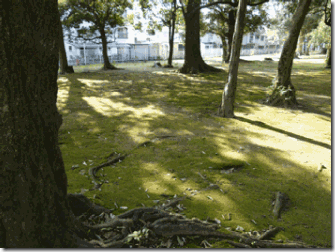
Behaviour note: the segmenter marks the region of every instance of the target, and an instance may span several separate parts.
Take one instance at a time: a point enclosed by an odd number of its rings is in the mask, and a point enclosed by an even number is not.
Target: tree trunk
[[[326,68],[330,68],[331,70],[331,44],[328,48],[327,53],[326,64]]]
[[[107,45],[107,40],[106,35],[104,29],[100,29],[100,32],[102,41],[103,57],[104,63],[103,70],[111,70],[118,69],[111,64],[110,64],[108,56]]]
[[[74,73],[73,67],[68,65],[66,53],[64,42],[64,38],[62,25],[60,21],[59,24],[59,47],[60,51],[59,54],[60,70],[60,74],[70,73]],[[60,16],[59,17],[60,19]]]
[[[186,30],[185,53],[185,59],[183,67],[178,70],[182,73],[193,73],[193,74],[201,72],[214,71],[221,71],[221,70],[208,65],[204,61],[201,55],[200,50],[200,9],[193,11],[200,6],[201,0],[189,0],[187,6],[187,11],[184,15]]]
[[[237,82],[238,68],[239,64],[240,52],[242,41],[243,35],[245,14],[246,12],[247,0],[240,0],[238,5],[237,18],[236,16],[235,31],[233,37],[232,51],[229,66],[228,82],[225,86],[222,97],[222,101],[219,110],[219,114],[224,117],[230,118],[234,118],[234,105]]]
[[[298,52],[300,56],[304,54],[303,51],[303,35],[301,32],[298,40]]]
[[[226,58],[226,62],[227,64],[230,60],[231,56],[231,52],[232,48],[233,38],[235,26],[235,12],[234,10],[230,10],[229,13],[229,18],[228,23],[229,21],[228,28],[228,32],[227,36],[228,40],[228,54]]]
[[[222,64],[226,61],[227,55],[227,44],[224,36],[220,35],[220,36],[222,43]]]
[[[59,45],[59,22],[57,0],[35,0],[33,5],[29,0],[17,1],[7,1],[0,9],[0,102],[0,208],[0,246],[5,248],[60,247],[77,247],[75,228],[67,198],[67,179],[61,154],[58,143],[58,133],[62,120],[56,106],[57,94],[57,80]]]
[[[266,99],[266,103],[273,106],[293,106],[297,105],[297,102],[295,93],[295,89],[291,82],[291,72],[296,49],[300,31],[302,26],[304,22],[305,17],[308,13],[311,0],[300,0],[299,4],[292,18],[291,27],[288,37],[284,44],[281,55],[278,65],[278,71],[276,79],[274,81],[274,88],[272,94]]]
[[[174,42],[175,23],[176,19],[176,9],[177,5],[176,0],[173,0],[173,8],[172,21],[172,25],[173,26],[169,27],[169,54],[168,63],[168,67],[172,67],[173,50]]]

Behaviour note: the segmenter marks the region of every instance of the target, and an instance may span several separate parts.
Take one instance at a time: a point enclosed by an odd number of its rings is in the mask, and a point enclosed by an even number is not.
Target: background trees
[[[102,48],[104,63],[104,70],[116,68],[109,62],[107,48],[107,43],[113,42],[113,40],[109,40],[107,34],[114,34],[116,26],[125,24],[123,14],[126,9],[132,6],[130,2],[126,0],[98,0],[94,1],[76,0],[69,0],[66,6],[71,13],[64,23],[67,27],[77,27],[77,39],[85,40],[96,42],[100,40],[102,44]],[[78,26],[84,22],[83,21],[89,22],[90,27],[82,26]]]
[[[236,15],[237,8],[233,6],[229,5],[216,5],[211,7],[210,6],[210,10],[206,16],[207,20],[205,28],[205,32],[211,32],[217,34],[221,39],[223,47],[223,56],[222,61],[229,62],[235,25]],[[248,7],[245,16],[245,20],[244,33],[253,32],[257,30],[260,25],[268,25],[268,16],[267,12],[263,9],[262,5]]]
[[[59,46],[60,50],[59,54],[60,70],[60,74],[70,73],[74,73],[73,67],[72,66],[68,66],[67,57],[64,42],[64,36],[62,22],[61,24],[62,17],[66,16],[66,8],[63,7],[65,7],[65,3],[64,1],[58,4],[58,12],[60,21],[59,24]]]

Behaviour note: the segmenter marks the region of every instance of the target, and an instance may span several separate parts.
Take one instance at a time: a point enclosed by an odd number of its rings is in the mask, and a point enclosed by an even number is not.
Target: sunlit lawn
[[[70,193],[82,193],[97,203],[109,208],[115,208],[115,215],[127,210],[116,208],[115,204],[131,208],[155,205],[154,200],[160,200],[161,204],[167,199],[160,195],[190,195],[182,204],[187,208],[183,212],[187,217],[216,218],[222,222],[222,228],[242,226],[246,230],[263,230],[271,225],[284,227],[285,231],[278,234],[274,239],[301,240],[308,244],[331,247],[331,70],[326,70],[323,64],[295,62],[292,81],[296,88],[298,101],[301,105],[297,110],[269,107],[262,104],[277,68],[277,62],[244,62],[240,64],[235,113],[236,119],[219,118],[216,113],[221,99],[223,86],[227,79],[227,66],[215,65],[226,70],[222,73],[194,75],[177,74],[174,69],[163,69],[151,68],[153,62],[130,64],[117,64],[122,70],[102,72],[97,70],[102,65],[75,67],[76,74],[59,76],[58,106],[63,116],[63,124],[60,130],[60,142],[67,173]],[[88,190],[93,187],[92,180],[88,175],[88,169],[106,161],[111,154],[123,154],[132,152],[125,160],[113,166],[104,168],[100,173],[103,184],[100,190]],[[282,214],[282,219],[277,220],[272,217],[271,206],[275,191],[285,192],[290,198],[290,208]],[[170,136],[147,145],[133,150],[138,144],[161,136]],[[231,174],[225,174],[220,171],[234,166],[243,168]],[[205,190],[211,183],[219,185],[221,190]],[[229,247],[224,243],[214,242],[214,247]],[[317,170],[321,162],[326,168],[321,172]],[[70,169],[74,165],[79,165],[79,168]],[[227,220],[229,212],[232,220]],[[90,73],[83,72],[90,69]],[[192,246],[190,241],[187,246]]]

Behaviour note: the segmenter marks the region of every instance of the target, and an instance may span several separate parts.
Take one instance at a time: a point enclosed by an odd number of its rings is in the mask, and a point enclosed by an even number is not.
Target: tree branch
[[[249,3],[252,1],[250,0],[250,2],[246,5],[251,6],[255,6],[260,5],[264,3],[269,2],[269,0],[263,0],[257,3]]]
[[[183,0],[179,0],[179,1],[181,5],[182,12],[184,17],[186,17],[186,14],[184,5],[182,1]]]

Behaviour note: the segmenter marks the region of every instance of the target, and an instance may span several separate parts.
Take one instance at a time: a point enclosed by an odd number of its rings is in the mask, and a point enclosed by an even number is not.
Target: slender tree
[[[1,179],[0,188],[0,246],[5,248],[60,247],[77,247],[76,225],[73,220],[67,198],[67,179],[58,142],[58,133],[62,120],[56,106],[57,94],[57,78],[59,47],[59,19],[57,7],[57,0],[9,0],[5,3],[0,0],[0,96],[0,175]]]
[[[81,40],[90,41],[97,43],[102,43],[102,48],[104,64],[103,70],[116,69],[109,61],[107,48],[107,44],[115,41],[112,39],[108,39],[108,37],[114,37],[107,35],[114,34],[116,26],[124,24],[124,19],[122,15],[126,8],[131,8],[131,3],[126,0],[97,0],[93,1],[81,0],[68,0],[67,7],[71,14],[68,19],[63,22],[67,27],[78,27],[84,21],[89,22],[90,26],[88,27],[81,26],[77,31],[77,39]]]
[[[167,26],[169,30],[169,54],[167,67],[173,67],[172,64],[173,53],[174,41],[174,37],[176,24],[177,18],[177,12],[178,8],[177,4],[177,0],[167,0],[169,1],[163,0],[163,4],[164,8],[161,9],[159,14],[161,14],[159,16],[163,25],[163,26]]]
[[[267,98],[266,103],[273,106],[293,106],[297,105],[295,90],[294,86],[291,82],[291,72],[296,49],[300,31],[305,19],[305,17],[308,13],[311,0],[300,0],[297,8],[292,18],[291,23],[291,27],[289,31],[289,35],[287,39],[284,44],[281,55],[278,65],[278,69],[277,76],[274,81],[273,90],[271,95]]]
[[[237,8],[229,5],[218,5],[210,7],[210,12],[205,16],[208,18],[208,22],[206,26],[206,32],[211,32],[217,34],[221,39],[223,45],[223,61],[229,62],[232,44],[236,15]],[[261,25],[264,26],[268,24],[267,13],[262,7],[262,5],[257,5],[247,9],[245,19],[244,33],[255,32]],[[228,41],[227,50],[226,47],[226,39]]]
[[[231,59],[229,64],[229,68],[228,81],[224,88],[221,104],[219,110],[219,114],[224,117],[230,118],[234,118],[234,106],[235,96],[237,84],[237,80],[239,61],[241,47],[242,43],[243,35],[244,23],[246,11],[247,4],[247,0],[239,0],[239,4],[238,7],[236,20],[235,25],[235,29],[233,37],[232,50]]]

